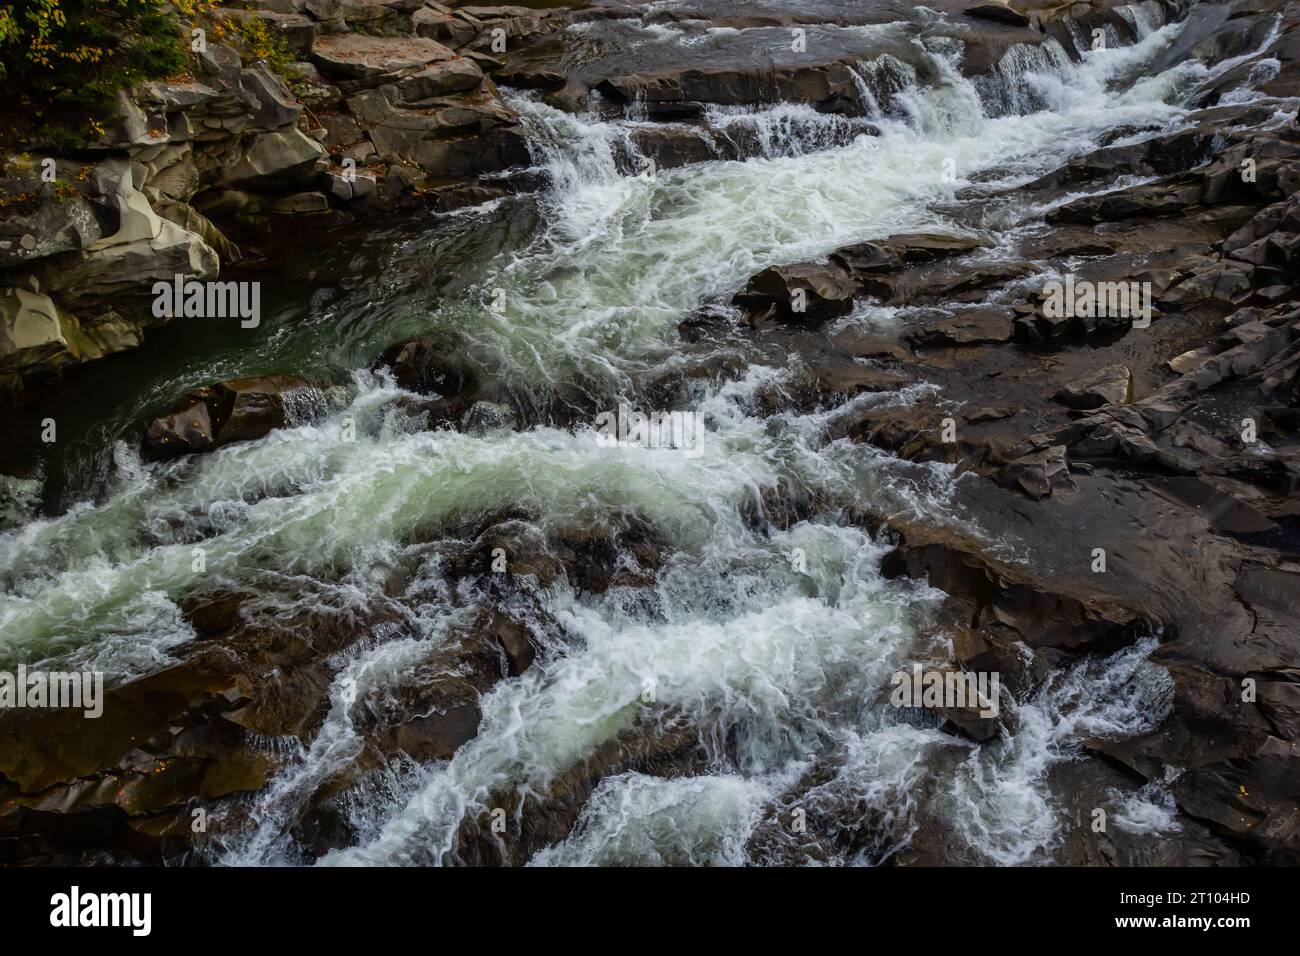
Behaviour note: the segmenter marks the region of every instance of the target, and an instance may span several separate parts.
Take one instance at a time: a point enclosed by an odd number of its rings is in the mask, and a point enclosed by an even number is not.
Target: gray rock
[[[999,483],[1007,487],[1016,488],[1029,497],[1036,500],[1048,497],[1055,491],[1074,487],[1066,459],[1066,446],[1056,445],[1023,456],[1012,462],[998,474]]]
[[[216,252],[198,236],[157,215],[142,192],[135,187],[129,165],[120,161],[101,163],[95,175],[107,181],[116,176],[111,185],[119,214],[118,230],[73,255],[61,257],[56,266],[44,261],[39,270],[39,277],[46,288],[68,301],[91,300],[139,290],[141,286],[182,273],[203,280],[217,275],[219,262]]]
[[[1057,392],[1054,398],[1063,404],[1076,409],[1094,409],[1109,405],[1124,405],[1132,401],[1132,375],[1127,366],[1116,364],[1104,367],[1096,372],[1066,386]]]
[[[46,362],[56,355],[69,352],[69,345],[62,328],[59,313],[52,300],[44,294],[15,287],[0,288],[0,371],[25,371]]]
[[[239,262],[243,257],[241,250],[210,220],[187,203],[163,198],[153,202],[153,206],[158,215],[174,223],[187,231],[197,235],[218,254],[221,263],[228,264]]]
[[[174,200],[183,201],[194,195],[200,187],[200,174],[194,161],[192,146],[188,143],[177,145],[169,145],[152,161],[147,163],[143,181],[145,185]]]
[[[412,14],[423,5],[424,0],[339,0],[338,13],[345,20],[349,27],[370,34],[408,34],[413,31]]]
[[[115,99],[113,110],[103,123],[105,132],[92,144],[92,148],[114,150],[129,149],[133,147],[153,145],[167,134],[167,120],[163,113],[146,114],[126,91],[119,91]]]
[[[295,127],[282,131],[263,133],[256,136],[240,162],[225,172],[222,178],[223,184],[241,189],[268,191],[282,191],[309,186],[316,177],[317,163],[327,155],[321,146]]]
[[[430,4],[414,12],[412,16],[412,24],[416,35],[434,39],[454,49],[465,45],[476,37],[478,29],[465,18],[435,4]]]
[[[792,265],[770,267],[752,277],[744,290],[736,294],[732,302],[747,312],[752,322],[757,323],[773,319],[799,325],[815,325],[851,311],[857,289],[848,273],[836,264],[797,263]]]
[[[345,146],[355,144],[364,138],[364,134],[355,119],[347,114],[332,113],[318,116],[325,131],[324,137],[321,141],[326,147]]]
[[[287,13],[275,11],[258,11],[256,15],[266,23],[273,33],[284,41],[288,49],[297,53],[308,53],[322,28],[310,18],[299,13]]]
[[[970,312],[963,312],[906,333],[905,338],[917,346],[950,346],[1001,343],[1011,341],[1014,331],[1013,316],[1007,311],[992,309],[981,309]]]
[[[414,103],[456,93],[470,92],[479,89],[483,83],[483,73],[479,66],[470,59],[460,58],[430,65],[411,75],[400,80],[396,85],[398,94],[404,102]]]
[[[303,109],[282,81],[261,65],[242,70],[241,79],[243,87],[256,98],[258,105],[248,128],[255,132],[279,130],[296,122]]]

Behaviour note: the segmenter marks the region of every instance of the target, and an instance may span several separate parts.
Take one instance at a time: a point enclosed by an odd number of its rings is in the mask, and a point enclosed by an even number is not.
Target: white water
[[[825,416],[788,414],[767,422],[752,415],[753,396],[789,372],[754,368],[745,379],[698,395],[711,430],[702,455],[600,446],[590,428],[473,435],[416,429],[392,405],[402,393],[383,377],[359,372],[352,390],[316,421],[178,463],[143,467],[123,448],[119,487],[105,500],[0,536],[0,626],[6,658],[94,662],[119,678],[145,672],[191,635],[175,603],[199,588],[254,590],[268,613],[321,604],[364,615],[394,568],[420,554],[413,533],[438,533],[466,517],[516,508],[532,513],[542,531],[632,513],[650,524],[671,552],[648,601],[620,590],[581,599],[561,583],[541,599],[568,636],[566,646],[483,697],[480,733],[445,764],[423,768],[389,804],[371,802],[361,844],[325,857],[332,865],[445,862],[461,820],[507,790],[538,793],[605,742],[634,728],[681,721],[698,728],[709,773],[671,782],[629,773],[603,781],[571,837],[534,862],[743,862],[746,840],[784,789],[819,756],[839,761],[835,777],[806,799],[866,806],[880,819],[871,863],[905,844],[915,825],[916,791],[924,782],[942,796],[954,832],[982,857],[999,862],[1045,861],[1059,836],[1045,773],[1080,732],[1126,734],[1144,729],[1159,681],[1120,679],[1140,665],[1124,657],[1113,668],[1128,697],[1076,673],[1022,708],[1016,735],[971,752],[946,790],[927,777],[931,750],[964,745],[935,729],[906,726],[870,706],[895,668],[932,649],[922,636],[935,592],[878,575],[884,544],[830,519],[764,535],[743,519],[745,509],[780,484],[819,493],[829,502],[949,521],[947,468],[904,464],[863,446],[823,443]],[[1160,27],[1132,48],[1097,51],[1076,67],[1050,59],[1013,77],[1051,108],[1028,115],[986,116],[975,88],[936,56],[937,87],[906,87],[875,116],[882,134],[817,152],[778,149],[779,123],[764,157],[643,175],[621,173],[618,160],[629,148],[626,125],[570,116],[525,99],[516,103],[546,142],[544,161],[555,185],[546,200],[548,233],[470,296],[430,320],[458,325],[505,378],[541,397],[580,394],[610,406],[677,362],[675,325],[685,311],[736,288],[763,266],[820,257],[848,243],[897,232],[953,228],[929,210],[989,169],[1014,180],[1056,168],[1115,125],[1177,122],[1175,96],[1197,77],[1193,63],[1113,92],[1106,81],[1168,44],[1178,28]],[[233,841],[228,863],[294,860],[286,828],[295,807],[354,757],[360,745],[350,717],[359,700],[438,645],[440,627],[411,622],[338,662],[329,715],[315,738],[255,802],[249,831]],[[195,544],[205,549],[207,571],[191,569]],[[808,569],[795,572],[787,556],[800,547]],[[356,441],[344,438],[346,418],[358,421]],[[656,690],[653,707],[640,700],[648,680]],[[943,177],[947,159],[957,160],[957,181]]]

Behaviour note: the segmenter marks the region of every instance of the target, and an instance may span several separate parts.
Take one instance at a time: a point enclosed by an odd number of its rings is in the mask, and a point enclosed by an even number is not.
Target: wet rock
[[[1106,405],[1124,405],[1132,400],[1132,375],[1127,366],[1117,364],[1101,368],[1097,372],[1063,388],[1054,395],[1056,400],[1072,408],[1085,410],[1099,408]]]
[[[512,787],[507,781],[485,801],[485,806],[505,809],[506,832],[493,831],[494,817],[489,812],[465,817],[457,831],[452,860],[463,865],[481,866],[524,865],[540,850],[565,838],[572,830],[585,804],[602,780],[620,773],[645,773],[665,776],[686,775],[701,771],[704,767],[697,732],[689,727],[659,726],[657,722],[646,718],[547,782],[544,793]]]
[[[117,205],[100,196],[89,176],[92,168],[86,164],[48,157],[16,156],[4,158],[0,183],[6,202],[0,209],[0,270],[59,253],[86,248],[117,227]],[[43,182],[41,175],[46,158],[54,162],[57,179],[53,184]]]
[[[964,671],[999,672],[1001,685],[1017,695],[1033,687],[1049,669],[1065,659],[1062,655],[1083,652],[1112,653],[1151,631],[1152,621],[1128,602],[1077,583],[1064,581],[1041,566],[1008,563],[992,555],[987,547],[969,536],[945,529],[925,528],[900,517],[888,521],[902,539],[899,547],[884,558],[881,568],[886,577],[906,576],[927,581],[947,594],[939,618],[954,636],[954,659]],[[1027,659],[1024,647],[1034,652]]]
[[[638,151],[660,169],[670,169],[710,160],[739,158],[739,153],[720,144],[718,140],[695,128],[683,126],[666,126],[658,128],[637,127],[631,131],[630,136]]]
[[[146,430],[141,453],[149,460],[160,460],[183,454],[207,451],[234,442],[255,440],[288,423],[290,411],[312,387],[306,380],[290,375],[276,375],[267,377],[233,380],[198,389],[186,395],[165,415],[151,422]]]
[[[398,343],[385,350],[376,363],[376,368],[389,368],[399,385],[409,390],[426,394],[433,393],[445,398],[460,396],[477,388],[478,376],[474,371],[454,358],[447,343],[429,338],[417,338]]]
[[[566,526],[544,530],[535,522],[518,517],[491,523],[467,547],[449,555],[448,566],[454,578],[472,580],[492,594],[507,596],[539,587],[544,589],[566,580],[577,592],[599,594],[615,587],[644,587],[653,583],[655,573],[662,563],[664,546],[650,526],[632,516],[611,526]]]
[[[1298,815],[1295,804],[1295,782],[1300,776],[1300,748],[1293,742],[1270,737],[1253,757],[1225,761],[1188,771],[1173,784],[1180,808],[1229,838],[1250,845],[1264,862],[1276,865],[1294,865],[1300,861],[1300,841],[1297,837]]]
[[[1262,534],[1273,530],[1278,526],[1253,506],[1234,497],[1220,492],[1203,480],[1190,476],[1176,476],[1161,479],[1153,483],[1156,488],[1173,499],[1203,515],[1213,528],[1222,533],[1240,535]]]
[[[984,245],[983,241],[975,238],[926,233],[892,235],[883,240],[866,242],[837,250],[833,258],[856,277],[894,270],[905,265],[926,264],[972,252]]]
[[[476,735],[481,718],[478,699],[500,680],[518,676],[530,667],[536,655],[533,636],[526,626],[497,610],[479,610],[472,623],[457,632],[436,654],[404,676],[386,699],[373,703],[360,717],[358,729],[388,754],[400,751],[419,761],[450,759],[458,748]]]

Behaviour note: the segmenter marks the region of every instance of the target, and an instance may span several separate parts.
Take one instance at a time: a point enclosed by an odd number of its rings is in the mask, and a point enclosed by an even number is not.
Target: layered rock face
[[[194,54],[190,73],[121,94],[102,136],[72,159],[33,149],[0,156],[0,315],[0,388],[11,391],[73,365],[136,346],[160,319],[150,314],[146,298],[153,283],[181,275],[206,281],[306,223],[320,226],[385,215],[400,207],[448,208],[505,194],[507,186],[498,174],[527,165],[528,154],[517,119],[485,72],[497,61],[475,49],[491,47],[494,29],[521,34],[519,10],[483,7],[454,11],[434,2],[294,3],[266,0],[246,10],[217,10],[218,19],[258,18],[300,58],[279,75],[215,39]],[[558,21],[525,13],[537,31]],[[227,234],[248,238],[244,249]]]

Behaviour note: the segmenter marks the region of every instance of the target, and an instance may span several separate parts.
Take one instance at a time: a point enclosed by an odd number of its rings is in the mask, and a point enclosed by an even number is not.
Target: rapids
[[[1152,3],[1130,8],[1138,43],[1088,52],[1075,64],[1056,43],[1008,54],[993,85],[963,79],[948,45],[920,46],[935,79],[924,83],[902,62],[861,64],[859,72],[894,71],[900,90],[868,110],[879,135],[855,134],[843,121],[797,105],[711,111],[707,121],[719,131],[740,123],[758,132],[760,156],[644,173],[630,133],[642,121],[567,114],[515,93],[546,177],[537,233],[493,257],[473,280],[447,294],[414,268],[384,276],[372,297],[380,320],[364,341],[383,344],[398,332],[456,330],[536,421],[523,432],[424,431],[394,407],[405,393],[365,360],[302,408],[296,423],[261,440],[174,462],[146,465],[119,439],[101,487],[88,489],[60,515],[29,520],[0,537],[0,660],[98,669],[120,682],[163,665],[193,634],[179,607],[185,598],[228,590],[255,595],[250,613],[278,616],[306,606],[364,619],[402,570],[399,621],[334,659],[329,712],[310,744],[290,748],[288,766],[242,810],[248,817],[213,861],[230,864],[303,862],[286,822],[318,785],[355,759],[361,745],[353,714],[444,643],[457,611],[401,597],[428,593],[442,573],[428,543],[477,514],[526,511],[542,532],[581,523],[610,526],[633,514],[669,546],[669,558],[647,594],[620,587],[592,598],[560,582],[543,593],[544,610],[560,631],[533,667],[484,696],[479,734],[444,763],[398,765],[362,779],[352,804],[358,844],[326,855],[325,865],[446,863],[462,818],[486,810],[503,788],[535,793],[641,719],[698,729],[705,770],[686,779],[620,774],[603,779],[568,838],[536,854],[531,863],[755,863],[747,848],[761,821],[810,767],[831,768],[804,804],[857,808],[873,849],[841,863],[879,863],[908,841],[923,801],[974,859],[1002,863],[1050,862],[1062,814],[1047,784],[1048,771],[1086,734],[1134,735],[1158,723],[1170,689],[1167,674],[1144,660],[1154,641],[1069,669],[1024,701],[1005,701],[1017,729],[983,749],[902,718],[883,703],[890,673],[943,649],[926,622],[939,594],[921,583],[884,580],[878,566],[889,545],[843,519],[846,512],[900,513],[967,526],[950,502],[951,468],[902,462],[867,446],[825,440],[832,413],[757,415],[754,397],[789,376],[789,368],[754,367],[740,380],[683,392],[676,407],[702,410],[709,433],[698,458],[666,449],[602,448],[590,423],[598,410],[645,403],[648,389],[680,366],[676,327],[685,312],[731,293],[764,266],[819,258],[846,244],[900,232],[964,230],[944,214],[970,185],[1022,183],[1059,166],[1119,126],[1179,125],[1187,92],[1214,69],[1188,59],[1164,71],[1143,72],[1179,35]],[[822,514],[783,531],[756,528],[746,517],[775,489],[800,489],[827,503]],[[1123,809],[1129,825],[1160,828],[1162,795]],[[996,227],[1008,231],[1041,209],[1007,211]],[[866,309],[848,321],[889,322],[887,311]],[[419,238],[396,244],[403,258],[422,255]],[[501,210],[484,208],[457,214],[487,223]],[[856,401],[913,401],[910,390]],[[192,569],[200,545],[207,569]]]

